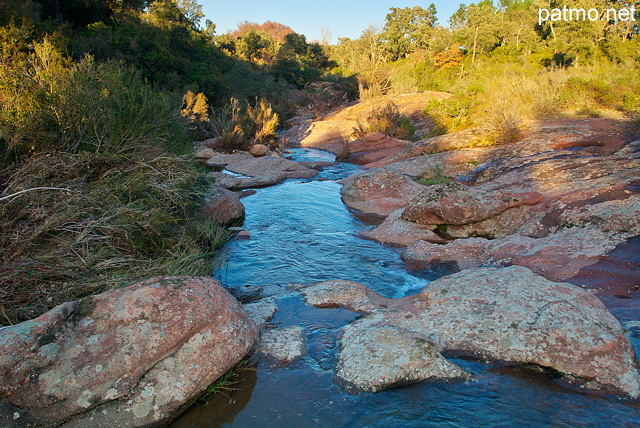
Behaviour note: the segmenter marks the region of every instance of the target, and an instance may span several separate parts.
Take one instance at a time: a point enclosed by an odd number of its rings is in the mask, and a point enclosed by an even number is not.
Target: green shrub
[[[174,101],[168,96],[155,91],[143,81],[140,72],[115,61],[98,64],[90,56],[76,63],[69,62],[50,41],[46,39],[40,43],[35,43],[33,51],[23,58],[16,56],[5,59],[5,67],[0,72],[3,82],[0,86],[0,123],[2,130],[0,137],[4,144],[5,157],[12,152],[18,155],[55,149],[75,153],[85,150],[97,153],[128,153],[145,150],[162,149],[175,149],[185,141],[184,128],[179,121]]]
[[[433,123],[433,130],[431,133],[432,136],[445,134],[454,130],[468,123],[470,113],[474,101],[472,97],[464,95],[457,95],[448,99],[436,100],[430,100],[424,109],[423,113],[429,117]]]

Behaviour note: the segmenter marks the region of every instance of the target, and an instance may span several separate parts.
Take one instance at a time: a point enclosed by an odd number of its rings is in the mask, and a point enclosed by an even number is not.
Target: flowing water
[[[194,406],[173,423],[172,427],[297,427],[318,426],[329,427],[424,426],[447,427],[488,426],[570,426],[574,427],[640,426],[639,403],[608,396],[569,388],[546,374],[532,370],[457,358],[451,360],[474,375],[473,382],[441,383],[423,383],[375,393],[348,394],[334,382],[333,367],[340,328],[358,316],[344,309],[320,309],[306,306],[300,297],[288,297],[277,302],[279,309],[271,323],[279,327],[298,325],[303,327],[308,350],[307,356],[289,366],[279,367],[261,360],[248,369],[239,371],[229,389],[206,399],[207,403]],[[341,202],[339,180],[357,169],[351,164],[335,164],[312,180],[289,180],[280,185],[258,190],[257,194],[242,199],[248,213],[244,226],[251,234],[251,239],[231,242],[224,247],[229,264],[214,274],[228,287],[296,283],[311,283],[331,279],[347,279],[361,282],[387,297],[400,297],[417,292],[441,272],[414,272],[401,262],[398,250],[359,238],[359,232],[372,227],[371,222],[354,216]],[[331,160],[329,153],[313,150],[294,150],[295,160]],[[640,329],[629,333],[637,353],[640,340]]]

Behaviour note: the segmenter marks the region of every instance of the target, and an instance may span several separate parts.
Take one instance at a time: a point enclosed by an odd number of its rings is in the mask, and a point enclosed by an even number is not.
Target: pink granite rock
[[[171,419],[213,382],[243,358],[252,347],[257,337],[257,330],[239,303],[212,278],[167,277],[153,279],[61,305],[35,319],[0,330],[0,396],[15,406],[30,419],[41,425],[56,425],[73,418],[69,425],[113,426],[141,426],[158,425]]]

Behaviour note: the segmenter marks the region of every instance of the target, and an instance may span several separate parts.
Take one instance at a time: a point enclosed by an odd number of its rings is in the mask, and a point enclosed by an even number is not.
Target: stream
[[[298,325],[303,328],[308,351],[305,357],[287,366],[277,366],[261,359],[235,375],[229,388],[194,405],[171,424],[171,428],[194,427],[306,427],[310,426],[355,427],[395,426],[412,427],[520,426],[625,427],[640,426],[640,406],[637,401],[622,400],[614,396],[569,388],[546,374],[530,369],[461,358],[450,358],[453,362],[475,375],[472,382],[436,383],[426,382],[375,393],[350,394],[334,382],[333,370],[340,328],[359,315],[343,309],[321,309],[307,306],[300,297],[286,297],[277,301],[278,311],[270,324],[279,327]],[[400,250],[360,238],[359,233],[373,227],[375,220],[357,217],[345,207],[340,198],[340,180],[359,169],[353,165],[339,163],[325,169],[312,180],[287,180],[282,184],[258,190],[256,194],[243,199],[247,214],[244,226],[251,234],[251,240],[231,240],[221,249],[229,262],[213,274],[227,287],[297,283],[307,284],[332,279],[346,279],[361,282],[386,297],[400,297],[418,292],[430,281],[447,272],[414,272],[400,260]],[[294,160],[333,160],[333,154],[311,149],[296,149],[291,152]],[[640,329],[629,332],[636,353],[640,352]]]

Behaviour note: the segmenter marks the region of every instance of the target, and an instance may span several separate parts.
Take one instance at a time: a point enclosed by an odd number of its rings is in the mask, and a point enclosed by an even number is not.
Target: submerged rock
[[[24,416],[40,425],[58,425],[66,421],[69,426],[128,427],[158,425],[171,419],[220,376],[230,369],[248,353],[257,338],[257,329],[238,302],[221,287],[218,281],[210,278],[166,277],[153,279],[61,305],[38,318],[0,330],[0,397],[19,409]]]
[[[299,325],[285,328],[266,330],[262,332],[260,339],[260,344],[259,349],[261,353],[272,359],[282,363],[288,364],[306,355],[306,346],[303,331]]]

